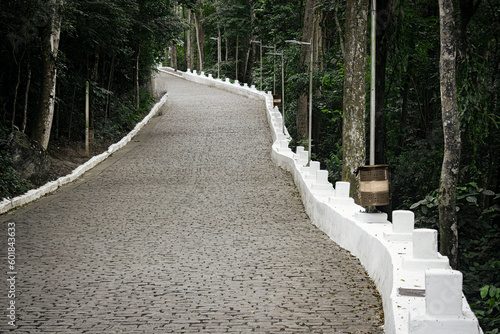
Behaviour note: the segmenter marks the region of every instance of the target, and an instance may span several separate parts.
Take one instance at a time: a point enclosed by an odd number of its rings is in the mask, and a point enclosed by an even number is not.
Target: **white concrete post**
[[[328,184],[328,171],[324,170],[318,170],[316,174],[316,183],[321,184]]]
[[[414,229],[414,214],[412,211],[406,210],[396,210],[394,211],[393,212],[393,232],[396,233],[412,233]]]
[[[349,182],[341,181],[337,181],[335,187],[335,196],[339,198],[349,198],[350,187],[350,183]]]
[[[320,162],[318,161],[311,161],[310,164],[310,168],[309,170],[310,174],[316,174],[320,169]]]
[[[425,299],[426,303],[426,314],[430,316],[458,316],[462,315],[462,284],[463,278],[461,272],[449,269],[432,269],[425,272],[425,285],[426,295]]]
[[[437,247],[437,231],[433,229],[416,229],[413,233],[413,258],[420,259],[434,259],[438,258]]]
[[[306,151],[301,151],[299,154],[299,160],[298,158],[299,165],[301,165],[303,166],[307,164],[308,160],[308,152]]]

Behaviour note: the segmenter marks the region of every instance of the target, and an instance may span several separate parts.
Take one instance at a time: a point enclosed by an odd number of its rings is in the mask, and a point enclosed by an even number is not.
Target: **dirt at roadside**
[[[104,152],[114,142],[102,142],[90,144],[89,156],[86,155],[85,151],[85,147],[83,143],[79,142],[61,143],[56,142],[49,145],[50,162],[51,164],[48,178],[35,186],[41,186],[47,182],[55,180],[60,177],[70,174],[75,168],[84,163],[94,156]]]

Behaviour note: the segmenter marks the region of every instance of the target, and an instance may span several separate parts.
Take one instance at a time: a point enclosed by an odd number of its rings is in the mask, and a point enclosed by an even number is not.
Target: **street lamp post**
[[[220,38],[218,37],[210,37],[210,39],[215,40],[217,40],[217,67],[218,75],[217,77],[219,80],[220,76]]]
[[[376,0],[372,0],[371,33],[371,81],[370,108],[370,165],[375,165],[375,106],[376,90],[376,50]]]
[[[284,85],[284,52],[282,51],[281,53],[277,53],[275,52],[271,53],[267,53],[267,54],[275,56],[281,56],[281,62],[282,80],[281,88],[282,92],[281,99],[282,109],[283,129],[283,134],[285,134],[285,104]]]
[[[310,71],[309,94],[309,110],[308,131],[308,164],[311,160],[311,144],[312,138],[311,140],[312,126],[312,89],[313,67],[313,46],[312,37],[310,41],[311,42],[305,42],[294,40],[287,40],[284,42],[289,43],[303,45],[310,45]]]
[[[252,39],[251,43],[255,43],[260,45],[260,89],[261,91],[263,87],[262,80],[263,77],[262,72],[262,66],[263,68],[262,59],[262,43],[261,41],[253,40]]]

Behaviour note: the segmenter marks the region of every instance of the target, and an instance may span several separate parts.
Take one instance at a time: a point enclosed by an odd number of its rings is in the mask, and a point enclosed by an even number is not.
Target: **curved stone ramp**
[[[14,222],[16,230],[16,330],[8,325],[5,316],[0,322],[0,333],[12,330],[16,333],[330,333],[379,333],[383,315],[380,299],[359,261],[337,245],[310,223],[290,175],[272,163],[270,157],[271,137],[266,119],[264,103],[190,82],[167,74],[160,74],[158,87],[167,86],[169,97],[161,112],[132,142],[78,181],[30,205],[1,216],[1,240],[7,240],[7,222]],[[7,292],[6,268],[2,268],[0,289]],[[0,304],[4,311],[9,302],[6,293],[0,293]],[[7,247],[2,247],[2,257],[6,259]]]

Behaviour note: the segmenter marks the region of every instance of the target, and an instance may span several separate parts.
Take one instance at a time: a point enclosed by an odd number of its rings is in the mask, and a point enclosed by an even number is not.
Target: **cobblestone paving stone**
[[[185,81],[162,73],[160,82],[169,90],[169,98],[154,126],[137,137],[125,153],[101,170],[34,203],[0,217],[2,251],[0,304],[1,309],[0,332],[33,333],[374,333],[379,333],[383,315],[379,297],[359,261],[313,226],[307,216],[290,175],[273,164],[270,158],[271,140],[263,103]],[[16,223],[16,327],[8,326],[7,321],[7,221]]]

